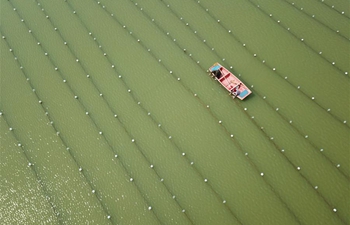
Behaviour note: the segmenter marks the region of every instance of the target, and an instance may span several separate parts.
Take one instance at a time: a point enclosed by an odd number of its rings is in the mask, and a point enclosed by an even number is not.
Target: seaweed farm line
[[[349,2],[344,0],[311,0],[307,2],[299,0],[240,0],[236,1],[182,0],[142,1],[132,0],[42,1],[1,0],[0,150],[0,159],[0,220],[5,224],[303,224],[350,224],[350,173],[349,80],[350,19]],[[230,97],[225,89],[208,75],[208,70],[216,61],[236,75],[253,93],[243,101]]]

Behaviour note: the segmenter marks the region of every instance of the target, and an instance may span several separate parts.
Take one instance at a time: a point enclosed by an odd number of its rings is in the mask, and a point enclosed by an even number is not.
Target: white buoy
[[[248,156],[248,152],[247,153],[246,151],[245,156]]]
[[[76,59],[76,62],[79,62],[79,59]]]
[[[148,210],[152,210],[152,207],[150,206],[149,205]]]
[[[322,148],[319,150],[322,152],[325,150]]]
[[[108,214],[107,219],[110,219],[112,217],[109,215]]]
[[[183,152],[182,155],[183,156],[185,156],[187,154]]]
[[[183,208],[182,213],[185,213],[187,211],[184,209]]]
[[[301,167],[298,166],[297,169],[299,172],[301,169]]]
[[[104,95],[101,93],[98,95],[101,97]]]
[[[193,161],[189,164],[193,165],[195,163]]]
[[[11,131],[14,129],[11,127],[8,129]]]
[[[115,114],[114,117],[117,118],[117,114]]]
[[[57,69],[59,68],[55,67],[55,71],[59,70]]]
[[[75,99],[78,99],[78,96],[74,96]]]
[[[44,55],[47,56],[48,56],[48,53],[45,52]]]
[[[220,120],[219,123],[220,124],[223,122]]]
[[[23,145],[20,143],[18,143],[18,147],[21,147]]]
[[[154,168],[154,165],[152,164],[151,163],[150,168]]]
[[[208,182],[208,180],[206,179],[204,179],[204,182]]]
[[[117,158],[118,158],[118,155],[116,153],[114,157]]]
[[[340,164],[337,164],[336,167],[339,168],[340,166]]]
[[[131,183],[134,179],[132,178],[131,178],[129,179]]]
[[[333,212],[337,212],[337,209],[335,208],[333,208]]]
[[[92,190],[92,193],[95,193],[95,190]]]
[[[308,138],[308,135],[305,135],[305,138]]]
[[[101,131],[98,133],[101,135],[104,133]]]
[[[174,195],[171,197],[174,199],[177,197]]]
[[[171,137],[173,136],[169,136],[169,139],[173,138]]]
[[[90,76],[90,75],[86,75],[88,79]]]
[[[80,166],[79,171],[81,172],[83,170]]]
[[[232,134],[229,136],[232,138],[235,136]]]
[[[134,144],[135,140],[134,139],[131,140]]]
[[[264,175],[263,171],[262,173],[260,173],[261,176],[265,176]]]
[[[285,152],[285,150],[283,149],[281,149],[281,152]]]
[[[317,190],[318,188],[318,186],[316,186],[313,188]]]

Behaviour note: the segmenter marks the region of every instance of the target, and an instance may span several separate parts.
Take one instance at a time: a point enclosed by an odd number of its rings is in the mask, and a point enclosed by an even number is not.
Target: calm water
[[[0,220],[7,224],[349,224],[350,134],[349,92],[350,8],[347,0],[303,1],[276,0],[200,1],[189,0],[141,1],[130,0],[108,1],[36,1],[1,0],[1,99]],[[236,74],[254,93],[244,101],[232,100],[224,89],[207,75],[207,70],[214,62],[219,62]]]

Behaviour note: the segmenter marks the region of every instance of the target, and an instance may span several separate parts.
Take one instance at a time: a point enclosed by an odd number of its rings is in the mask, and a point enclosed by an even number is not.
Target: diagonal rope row
[[[134,182],[135,185],[137,189],[143,198],[145,202],[148,206],[150,205],[146,199],[146,195],[141,191],[140,186],[136,183],[138,182]],[[127,169],[127,165],[121,160],[119,160],[122,166],[126,173],[130,178],[130,181],[132,181],[132,179],[130,173]],[[107,139],[102,135],[109,148],[115,155],[116,151]],[[90,118],[92,122],[96,128],[96,130],[101,130],[93,119],[90,116]],[[106,214],[107,212],[107,218],[111,219],[110,215],[107,210],[107,207],[102,204],[102,201],[101,204],[105,209]],[[68,83],[67,84],[69,89],[71,93],[75,96],[74,93],[72,86]],[[86,108],[85,107],[80,99],[76,97],[77,101],[79,101],[81,107],[84,108]],[[58,69],[57,71],[62,79],[63,80],[65,80],[63,75]],[[55,64],[53,60],[49,57],[48,58],[49,60],[52,65],[55,66]],[[31,32],[31,33],[36,41],[39,43],[38,38],[34,35],[32,31]],[[154,210],[153,213],[158,221],[160,223],[161,223],[157,215],[154,214]],[[40,44],[41,47],[44,52],[46,53],[48,52],[44,50],[46,49]],[[16,14],[21,18],[20,13],[19,15],[18,10],[15,11],[17,12]],[[24,23],[26,27],[30,30],[27,24],[25,23]],[[80,169],[81,172],[84,170]],[[10,3],[11,5],[13,4],[11,3]]]

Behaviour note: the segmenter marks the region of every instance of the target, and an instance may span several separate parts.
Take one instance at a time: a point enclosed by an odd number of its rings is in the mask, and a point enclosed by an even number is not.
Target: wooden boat
[[[248,96],[252,93],[250,89],[243,83],[233,74],[228,70],[224,67],[218,63],[215,63],[214,65],[209,68],[210,73],[209,74],[216,80],[224,87],[225,87],[227,91],[231,94],[233,98],[238,98],[241,100],[245,99]]]

